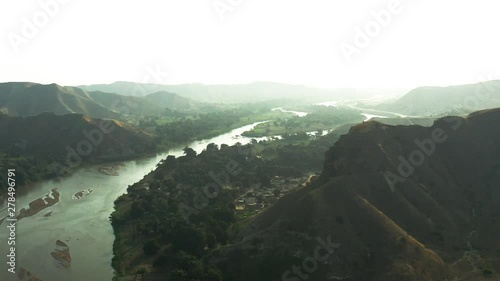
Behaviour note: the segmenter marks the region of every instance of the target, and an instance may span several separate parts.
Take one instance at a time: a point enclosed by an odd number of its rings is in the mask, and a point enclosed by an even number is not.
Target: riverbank
[[[286,193],[308,186],[312,175],[321,170],[325,151],[335,143],[346,130],[335,130],[332,134],[321,137],[311,137],[304,141],[281,140],[266,142],[254,142],[244,148],[236,146],[213,147],[194,156],[171,159],[157,166],[154,170],[127,189],[127,193],[119,197],[115,202],[115,210],[111,216],[115,237],[113,248],[114,255],[112,264],[118,274],[116,280],[127,280],[121,277],[131,278],[139,272],[155,273],[174,280],[178,280],[169,275],[172,271],[172,264],[181,251],[200,266],[200,270],[209,266],[206,262],[211,253],[226,247],[249,219],[273,204]],[[214,196],[196,192],[196,187],[211,186],[210,183],[217,183],[219,192]],[[228,165],[245,173],[233,173],[228,170]],[[208,176],[210,171],[214,172],[216,179]],[[247,143],[250,138],[242,137]]]
[[[277,111],[292,113],[296,116],[283,119],[279,118],[271,120],[264,124],[260,124],[251,130],[243,133],[242,135],[248,137],[262,137],[283,136],[297,134],[303,134],[312,132],[316,132],[333,129],[338,126],[343,124],[355,122],[363,122],[366,118],[358,110],[342,108],[319,106],[308,106],[309,113],[296,111],[286,110],[280,108],[274,109]]]
[[[28,185],[34,185],[42,182],[54,180],[60,180],[69,177],[80,169],[84,169],[98,165],[107,165],[112,167],[109,169],[102,169],[102,173],[110,175],[116,175],[118,169],[112,168],[113,164],[125,161],[146,159],[153,157],[158,154],[164,153],[181,146],[187,146],[196,141],[201,141],[219,136],[241,127],[248,126],[261,121],[265,121],[268,115],[264,114],[256,115],[230,127],[220,130],[214,130],[209,133],[198,136],[188,141],[178,142],[157,143],[155,149],[144,151],[140,149],[122,155],[106,156],[100,156],[84,159],[75,166],[65,165],[62,160],[63,165],[53,166],[54,162],[47,159],[43,160],[27,158],[22,163],[18,162],[24,158],[20,157],[10,158],[0,154],[0,157],[5,157],[1,163],[0,168],[17,170],[17,174],[22,175],[22,179],[17,179],[17,185],[18,191]],[[0,189],[0,204],[3,204],[7,198],[7,189]],[[20,167],[28,167],[31,169],[26,171]],[[0,180],[2,180],[4,175],[0,173]],[[35,180],[30,180],[30,175]]]
[[[114,201],[123,194],[127,192],[127,187],[132,184],[138,182],[156,168],[159,163],[170,155],[177,157],[184,155],[183,147],[189,146],[198,153],[202,152],[211,142],[219,146],[224,143],[232,145],[238,142],[245,144],[249,143],[252,139],[243,137],[236,139],[232,138],[250,129],[258,123],[253,123],[230,131],[212,138],[194,142],[181,144],[161,154],[148,155],[123,162],[117,162],[104,164],[106,166],[123,165],[117,176],[110,176],[98,171],[103,164],[86,163],[81,164],[72,174],[52,180],[44,181],[20,189],[16,197],[16,204],[19,208],[28,206],[30,202],[38,198],[44,197],[47,192],[56,187],[60,193],[60,202],[33,216],[24,218],[21,222],[22,226],[17,231],[19,243],[23,245],[16,254],[24,267],[43,280],[62,281],[112,280],[114,273],[111,263],[113,256],[113,245],[115,237],[110,221],[110,216],[114,209]],[[58,240],[64,241],[71,249],[72,264],[71,270],[63,271],[55,264],[51,254],[54,249],[53,243]],[[0,236],[8,235],[6,227],[0,227]],[[0,256],[0,263],[6,262],[6,256]],[[6,203],[0,203],[0,210],[6,208]],[[88,195],[79,198],[84,193]],[[5,216],[2,212],[0,219]],[[87,262],[81,263],[78,260]]]

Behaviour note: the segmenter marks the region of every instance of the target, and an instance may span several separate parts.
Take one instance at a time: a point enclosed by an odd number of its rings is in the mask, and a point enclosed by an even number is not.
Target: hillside
[[[310,102],[316,102],[350,98],[365,97],[371,95],[368,93],[360,93],[353,89],[322,89],[309,87],[298,85],[291,85],[269,82],[256,82],[248,84],[220,85],[191,84],[171,85],[145,84],[119,81],[111,84],[81,85],[77,87],[90,91],[95,91],[112,92],[128,96],[135,96],[154,93],[160,91],[164,91],[178,94],[184,97],[198,101],[209,102],[241,103],[250,102],[257,102],[282,99],[303,100]]]
[[[237,240],[212,255],[212,261],[217,263],[228,280],[296,280],[304,279],[313,280],[413,281],[476,280],[500,280],[494,272],[500,272],[500,209],[500,170],[500,131],[491,129],[500,124],[500,109],[472,113],[467,119],[455,117],[437,120],[432,127],[408,126],[391,126],[371,121],[355,126],[326,153],[324,169],[319,180],[315,181],[312,188],[304,188],[285,197],[255,218],[240,232]],[[401,161],[400,156],[406,158],[417,149],[415,140],[426,140],[432,137],[440,143],[414,169],[413,173],[403,180],[392,185]],[[316,247],[322,245],[317,239],[331,239],[333,249],[327,259],[312,261]],[[292,271],[293,265],[298,265],[299,271]]]
[[[180,110],[193,108],[194,104],[191,100],[180,96],[176,94],[164,91],[159,91],[150,94],[144,97],[145,101],[152,104],[165,108],[174,109]]]
[[[447,114],[459,114],[468,113],[479,110],[500,107],[500,80],[474,84],[445,87],[420,87],[413,90],[394,102],[381,105],[379,108],[385,110],[397,112],[407,115],[414,116],[442,115]]]
[[[33,117],[14,117],[0,116],[0,151],[27,156],[36,156],[42,159],[51,159],[61,161],[67,161],[68,151],[79,151],[84,153],[77,153],[84,160],[100,160],[129,157],[153,150],[155,141],[152,136],[119,121],[93,118],[79,114],[57,115],[50,113],[46,113]]]
[[[119,118],[119,114],[92,100],[87,93],[77,88],[63,87],[56,84],[44,85],[32,83],[13,83],[0,83],[0,109],[11,116],[34,116],[46,112],[50,112],[60,115],[74,113],[78,113],[101,118]]]
[[[182,111],[195,109],[195,103],[176,94],[165,92],[156,92],[142,97],[126,96],[112,93],[100,92],[88,92],[89,96],[96,102],[123,115],[132,115],[143,116],[147,115],[149,116],[163,114],[167,108],[173,110]]]
[[[44,85],[33,83],[13,83],[0,83],[0,110],[11,116],[34,116],[46,112],[54,113],[58,115],[76,113],[99,118],[104,118],[119,119],[126,115],[157,115],[165,112],[166,108],[178,110],[184,110],[192,108],[192,102],[187,99],[171,93],[159,92],[143,97],[124,96],[113,93],[87,91],[74,87],[63,87],[56,84]]]

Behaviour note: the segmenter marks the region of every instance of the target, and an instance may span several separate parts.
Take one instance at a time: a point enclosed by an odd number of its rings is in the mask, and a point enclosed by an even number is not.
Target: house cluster
[[[258,211],[263,209],[271,205],[287,193],[298,188],[303,186],[302,183],[306,180],[303,178],[285,178],[277,176],[271,180],[271,185],[266,187],[262,186],[250,190],[238,198],[234,203],[236,211]]]

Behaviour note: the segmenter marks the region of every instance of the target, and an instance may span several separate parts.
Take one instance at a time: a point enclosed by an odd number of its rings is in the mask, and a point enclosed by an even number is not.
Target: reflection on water
[[[366,119],[363,121],[367,121],[371,119],[372,118],[388,118],[387,116],[377,115],[370,114],[366,113],[362,113],[362,115],[364,115]]]
[[[293,111],[289,110],[284,110],[283,108],[279,107],[280,108],[275,108],[271,110],[276,111],[276,110],[286,113],[291,113],[299,117],[303,117],[309,114],[306,112]]]
[[[126,192],[128,186],[138,181],[155,168],[156,164],[168,155],[182,156],[182,145],[166,153],[162,153],[152,157],[117,163],[123,165],[118,170],[119,176],[109,176],[98,171],[99,166],[86,167],[79,170],[74,174],[59,181],[49,181],[32,185],[22,193],[18,193],[16,204],[17,212],[22,208],[27,208],[30,202],[49,193],[51,189],[56,188],[60,193],[60,201],[56,204],[18,222],[16,232],[16,255],[17,271],[24,267],[44,281],[110,281],[113,276],[111,261],[113,256],[112,249],[114,238],[113,230],[109,221],[109,217],[113,210],[115,198]],[[187,145],[200,153],[209,143],[234,145],[238,142],[245,144],[250,142],[251,138],[241,136],[242,133],[251,129],[261,122],[257,122],[207,140],[197,141]],[[14,274],[7,272],[7,258],[4,250],[7,246],[8,228],[5,220],[0,227],[0,280],[19,280]],[[55,249],[56,240],[60,240],[68,245],[71,257],[71,267],[67,270],[50,255]],[[86,190],[92,190],[92,192],[81,198],[76,199],[73,195]],[[0,204],[0,219],[6,215],[6,202]],[[267,138],[255,138],[259,140]]]

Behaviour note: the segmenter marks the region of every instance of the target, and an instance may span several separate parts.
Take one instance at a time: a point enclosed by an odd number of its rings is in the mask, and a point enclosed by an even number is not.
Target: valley
[[[188,1],[90,1],[38,0],[34,1],[0,1],[0,27],[3,40],[0,62],[0,281],[500,281],[500,41],[497,37],[500,1],[366,1],[252,1],[230,0]]]
[[[441,119],[437,116],[411,116],[345,100],[334,102],[335,106],[311,105],[273,100],[249,104],[217,104],[181,102],[161,92],[167,98],[153,102],[160,110],[143,109],[132,111],[112,109],[115,120],[55,111],[31,116],[11,116],[7,109],[0,117],[0,132],[5,132],[0,143],[1,167],[18,166],[21,189],[17,205],[23,207],[20,236],[25,247],[18,255],[23,269],[43,280],[134,280],[143,276],[152,280],[250,280],[284,279],[288,268],[306,258],[315,237],[327,237],[340,245],[326,264],[309,276],[309,280],[323,280],[327,274],[346,281],[377,276],[389,281],[416,275],[422,280],[476,280],[498,271],[495,245],[494,232],[477,219],[477,212],[484,214],[475,204],[460,211],[456,205],[444,207],[439,190],[431,191],[437,182],[454,182],[447,179],[420,180],[430,177],[419,164],[411,175],[402,177],[398,172],[397,155],[409,155],[403,148],[427,128],[443,127],[443,120],[464,120],[460,124],[496,122],[498,111],[479,112],[466,119]],[[127,104],[130,97],[88,91],[87,96],[104,108],[117,103]],[[425,160],[424,164],[451,169],[449,162],[433,164],[433,159],[446,152],[445,158],[451,158],[449,149],[457,149],[463,141],[445,142],[447,149]],[[55,240],[65,244],[64,255],[60,260],[50,257]],[[418,208],[421,204],[444,213],[442,207],[454,211],[437,216]],[[489,173],[477,177],[495,181],[496,169],[484,167]],[[242,275],[234,267],[266,268]],[[81,94],[80,90],[65,87],[57,90]],[[493,206],[485,218],[496,221]],[[476,192],[457,183],[466,195]],[[373,245],[383,243],[388,248],[380,249]],[[495,135],[478,137],[492,141]],[[495,151],[494,146],[476,145]],[[461,129],[475,130],[472,124]],[[387,180],[387,171],[396,176]],[[379,234],[367,236],[375,228]],[[381,148],[384,156],[375,156]],[[373,259],[380,256],[385,258],[377,262]],[[468,199],[457,197],[463,204]],[[425,191],[413,190],[415,185]]]

